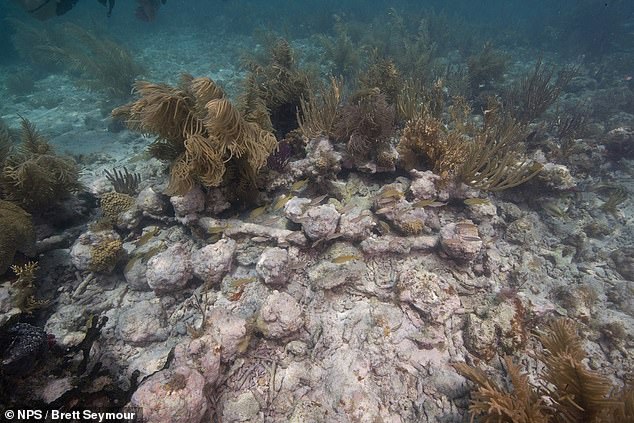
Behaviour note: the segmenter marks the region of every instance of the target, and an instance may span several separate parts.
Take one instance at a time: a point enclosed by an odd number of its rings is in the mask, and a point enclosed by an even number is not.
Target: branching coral
[[[509,109],[517,120],[523,123],[531,122],[545,112],[557,99],[563,90],[570,81],[577,73],[577,69],[572,67],[566,67],[559,71],[555,78],[555,68],[544,66],[541,60],[538,60],[535,65],[532,71],[527,75],[510,91],[506,95],[506,100]]]
[[[297,110],[300,106],[301,99],[309,97],[309,75],[304,71],[298,68],[295,61],[295,54],[287,40],[277,39],[270,47],[265,60],[247,59],[246,64],[251,73],[247,80],[246,92],[243,98],[251,100],[246,105],[244,101],[240,111],[247,117],[251,114],[248,104],[260,111],[262,106],[253,101],[258,97],[270,113],[270,121],[277,134],[282,137],[292,130],[298,128],[297,115]]]
[[[430,113],[423,112],[419,117],[408,122],[404,130],[397,148],[404,167],[409,170],[418,166],[423,161],[445,180],[454,178],[465,161],[467,152],[467,145],[460,131],[446,131],[440,121],[432,117]]]
[[[507,357],[505,362],[513,390],[503,389],[479,368],[462,363],[454,365],[457,371],[477,385],[477,389],[473,392],[470,410],[473,418],[480,415],[481,421],[489,422],[528,423],[617,422],[634,421],[634,390],[627,386],[620,389],[615,389],[609,379],[587,368],[582,362],[586,357],[575,324],[568,320],[561,319],[553,322],[546,331],[539,335],[539,339],[544,349],[536,358],[543,363],[544,369],[539,376],[543,382],[536,388],[529,383],[529,377],[525,374]]]
[[[32,254],[34,249],[35,237],[35,232],[31,217],[28,213],[18,206],[7,201],[0,200],[0,230],[0,274],[4,273],[12,262],[16,251],[19,251],[26,254]]]
[[[348,27],[339,15],[335,15],[335,22],[334,27],[335,35],[334,39],[323,36],[319,39],[325,51],[325,56],[332,64],[332,73],[343,77],[347,79],[352,79],[357,71],[361,62],[360,47],[353,41],[348,32]]]
[[[359,81],[361,90],[379,89],[385,96],[388,103],[395,106],[398,97],[403,88],[403,82],[401,74],[392,60],[381,58],[375,50],[372,55],[372,61],[368,69],[360,76]]]
[[[494,49],[490,42],[486,42],[481,50],[478,54],[470,56],[467,61],[469,82],[472,94],[476,94],[480,91],[490,89],[490,84],[502,78],[508,62],[508,58],[500,52]]]
[[[240,175],[250,175],[249,183],[253,183],[254,176],[266,162],[268,156],[276,148],[277,142],[273,134],[261,128],[257,123],[246,121],[236,107],[226,99],[222,90],[209,78],[195,78],[184,74],[178,87],[141,81],[135,83],[135,90],[140,98],[134,102],[113,110],[113,116],[124,118],[131,129],[157,135],[157,139],[150,148],[150,152],[159,158],[172,161],[169,185],[166,192],[170,195],[183,195],[197,183],[211,188],[221,185],[228,166],[237,166]]]
[[[17,151],[6,159],[0,175],[0,187],[6,199],[16,202],[31,212],[41,212],[57,204],[82,187],[78,180],[79,176],[79,170],[72,159],[55,155],[48,141],[36,130],[35,126],[26,119],[22,119],[21,144]]]
[[[123,99],[128,98],[133,79],[143,72],[143,68],[128,50],[120,44],[107,36],[90,31],[78,25],[67,22],[49,29],[36,28],[16,20],[11,20],[17,31],[14,37],[14,43],[19,52],[34,64],[53,66],[62,70],[69,71],[77,77],[78,84],[103,92],[113,99]]]
[[[520,151],[522,128],[517,122],[507,115],[503,114],[496,105],[492,104],[485,114],[485,122],[482,128],[475,127],[470,120],[470,108],[461,100],[455,99],[451,110],[453,129],[447,130],[441,121],[435,118],[425,109],[417,119],[409,121],[397,146],[403,166],[407,169],[417,167],[422,160],[446,181],[455,180],[482,190],[497,191],[511,188],[527,181],[533,177],[541,170],[541,166],[523,158]]]
[[[458,176],[460,180],[466,184],[479,189],[490,191],[499,191],[517,186],[531,179],[541,171],[542,166],[522,157],[519,151],[522,129],[515,120],[497,110],[490,109],[485,116],[485,125],[472,142],[468,144],[466,159],[460,168]]]
[[[342,79],[332,77],[330,85],[328,89],[322,91],[318,97],[312,94],[306,99],[302,98],[300,104],[300,110],[297,118],[300,130],[303,136],[309,139],[322,135],[329,137],[333,135],[334,126],[339,108],[341,104],[343,84]]]
[[[375,160],[382,152],[391,149],[389,141],[395,130],[394,125],[395,112],[394,107],[388,104],[385,97],[378,88],[361,91],[351,98],[346,105],[342,107],[335,124],[334,133],[336,139],[346,141],[348,153],[356,163],[362,163],[369,160]]]

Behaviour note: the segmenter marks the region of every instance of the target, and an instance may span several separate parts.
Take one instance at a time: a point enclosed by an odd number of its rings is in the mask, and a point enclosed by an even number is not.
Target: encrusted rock
[[[194,251],[191,255],[191,260],[193,271],[195,276],[207,283],[217,284],[231,268],[233,257],[236,250],[236,242],[229,238],[223,238],[215,243],[207,245],[199,250]]]
[[[290,335],[299,330],[303,325],[302,312],[296,300],[287,293],[275,290],[267,297],[258,313],[256,324],[258,328],[266,338],[282,338]]]
[[[247,329],[247,323],[245,319],[220,308],[216,308],[209,313],[206,332],[208,334],[221,345],[221,356],[222,362],[228,362],[234,359],[236,355],[242,352],[247,348],[249,339],[249,333]]]
[[[631,159],[634,155],[634,129],[630,127],[619,127],[608,132],[603,141],[607,151],[613,157],[617,159],[626,158]]]
[[[538,175],[539,179],[546,183],[547,186],[553,189],[563,191],[576,187],[576,182],[567,167],[563,165],[550,163],[545,163]]]
[[[213,386],[219,378],[220,372],[222,346],[219,341],[207,334],[198,338],[192,339],[188,342],[177,345],[174,351],[174,366],[185,366],[189,368],[196,369],[204,377],[205,381],[208,385]]]
[[[366,271],[366,267],[361,253],[346,252],[342,252],[342,254],[335,256],[330,260],[322,261],[309,269],[308,276],[312,286],[316,288],[324,289],[328,290],[346,284],[353,284],[361,280]]]
[[[268,248],[262,253],[256,265],[256,272],[264,279],[264,283],[270,285],[281,285],[286,283],[289,278],[289,257],[288,250],[276,247]]]
[[[132,396],[130,406],[142,408],[144,421],[150,423],[199,423],[207,411],[208,406],[204,390],[205,380],[203,376],[195,370],[182,366],[172,369],[159,371],[145,380]]]
[[[412,176],[413,180],[410,186],[410,190],[415,200],[428,200],[437,198],[436,183],[442,178],[430,171],[426,171],[422,172],[414,169],[410,171],[410,175]]]
[[[205,196],[200,187],[195,187],[182,196],[174,196],[170,197],[170,201],[174,208],[176,216],[182,220],[189,221],[196,220],[196,214],[204,210],[205,206]]]
[[[490,360],[495,356],[497,345],[496,327],[494,322],[488,319],[481,319],[472,313],[467,315],[466,326],[463,335],[466,348],[473,354],[486,361]]]
[[[399,291],[399,299],[410,304],[420,312],[426,319],[437,324],[441,324],[451,317],[456,310],[461,307],[461,303],[456,291],[451,284],[441,279],[438,275],[427,271],[418,266],[415,267],[407,265],[403,265],[403,270],[399,276],[397,287]]]
[[[348,212],[341,215],[339,222],[339,231],[342,235],[342,238],[351,241],[360,241],[370,236],[372,229],[377,225],[370,211],[356,207]]]
[[[470,261],[476,258],[481,251],[483,243],[479,235],[477,226],[473,224],[470,220],[448,224],[440,230],[440,244],[447,255],[455,259],[462,261]]]
[[[148,214],[154,216],[160,216],[164,213],[167,208],[167,205],[165,197],[159,193],[155,192],[151,187],[149,187],[142,190],[138,195],[136,199],[136,204],[139,209]]]
[[[164,251],[155,255],[148,260],[146,276],[148,285],[158,294],[167,293],[182,289],[193,276],[193,273],[189,250],[181,243],[176,243]]]
[[[630,281],[634,281],[634,248],[630,247],[620,249],[616,250],[610,256],[616,265],[615,268],[618,273],[626,279]]]
[[[73,265],[78,269],[83,271],[87,270],[106,273],[110,273],[122,256],[122,245],[120,236],[113,230],[94,232],[88,231],[80,235],[71,248],[70,254]]]
[[[164,341],[168,338],[169,332],[163,315],[164,313],[158,301],[143,300],[123,309],[119,314],[116,328],[121,339],[128,343],[135,345],[145,345],[154,342]]]
[[[264,419],[258,420],[257,418],[260,411],[260,404],[251,390],[246,390],[248,391],[231,394],[223,400],[222,421],[225,422],[248,422],[253,423],[261,421],[264,422]]]

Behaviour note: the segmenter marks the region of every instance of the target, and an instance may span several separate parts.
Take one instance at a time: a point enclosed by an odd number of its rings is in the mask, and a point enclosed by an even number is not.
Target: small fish
[[[400,199],[403,197],[403,193],[397,189],[395,188],[389,188],[379,194],[379,197],[384,198],[389,198]]]
[[[433,207],[441,207],[446,205],[448,203],[444,202],[440,202],[435,200],[428,199],[424,199],[426,200],[421,200],[416,202],[412,204],[412,207],[416,208]]]
[[[233,288],[237,288],[252,282],[256,281],[258,279],[255,277],[245,277],[243,278],[235,279],[230,282],[230,283]]]
[[[482,239],[478,237],[470,236],[465,236],[461,237],[462,240],[472,242],[482,241]]]
[[[325,194],[312,199],[312,200],[310,204],[311,206],[315,206],[322,202],[328,195],[329,194]]]
[[[465,205],[471,206],[480,205],[490,204],[490,200],[481,198],[468,198],[463,201]]]
[[[390,225],[383,221],[379,221],[378,223],[382,233],[387,234],[391,233],[391,230]]]
[[[332,263],[337,264],[341,264],[352,260],[356,260],[361,259],[361,257],[357,255],[341,255],[337,257],[336,257],[331,260]]]
[[[420,200],[412,204],[412,207],[417,208],[422,208],[426,207],[435,202],[435,200],[431,199],[422,199],[424,200]]]
[[[384,214],[394,210],[394,208],[392,207],[384,207],[375,211],[376,214]]]
[[[357,223],[361,221],[363,219],[370,216],[364,213],[360,213],[359,215],[353,218],[351,218],[349,222],[352,223]]]
[[[293,183],[290,189],[291,192],[297,192],[303,189],[307,185],[308,181],[308,179],[303,179],[305,180],[296,181],[298,182]]]
[[[294,197],[291,195],[283,195],[278,198],[274,204],[273,209],[273,211],[277,211],[284,207],[287,202]]]
[[[229,226],[230,225],[220,225],[218,226],[213,226],[206,229],[207,233],[210,234],[219,234],[224,232]]]
[[[261,206],[251,211],[248,218],[255,219],[261,216],[265,213],[266,209],[266,206]]]

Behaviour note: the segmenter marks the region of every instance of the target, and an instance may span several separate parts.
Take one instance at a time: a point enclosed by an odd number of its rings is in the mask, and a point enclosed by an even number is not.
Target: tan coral
[[[209,78],[195,78],[184,74],[178,87],[141,81],[135,83],[135,89],[140,98],[134,102],[113,110],[113,116],[124,118],[131,129],[158,135],[149,152],[159,158],[171,161],[170,180],[166,193],[170,195],[183,195],[197,183],[210,187],[220,186],[227,178],[227,174],[235,176],[254,175],[264,166],[269,155],[278,145],[274,135],[256,123],[247,121],[240,112],[225,96],[223,91]],[[254,177],[246,181],[233,181],[239,183],[254,185]],[[236,172],[226,172],[230,166],[238,168]]]
[[[112,272],[122,254],[122,241],[118,239],[105,239],[92,247],[91,252],[90,270],[95,272],[108,273]]]
[[[104,216],[112,221],[116,222],[120,214],[130,209],[134,206],[135,202],[134,198],[126,194],[114,192],[105,193],[101,198],[101,208]]]

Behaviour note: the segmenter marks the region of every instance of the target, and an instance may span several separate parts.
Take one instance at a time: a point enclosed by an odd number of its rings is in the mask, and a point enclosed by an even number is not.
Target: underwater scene
[[[199,423],[634,422],[634,3],[630,1],[560,0],[418,1],[321,0],[13,0],[0,2],[0,421]]]

